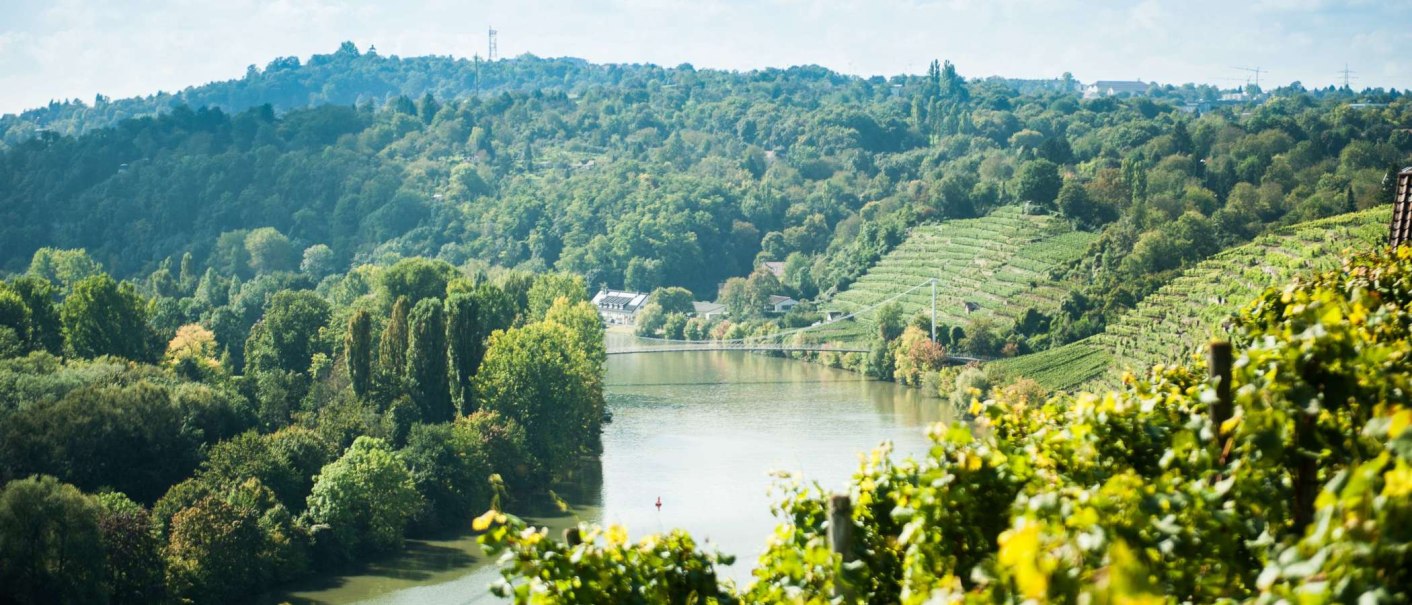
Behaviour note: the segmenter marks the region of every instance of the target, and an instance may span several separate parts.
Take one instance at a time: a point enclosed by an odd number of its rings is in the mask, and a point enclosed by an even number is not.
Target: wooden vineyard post
[[[845,566],[836,581],[836,592],[846,603],[855,601],[855,592],[847,578],[847,564],[853,560],[852,553],[853,527],[851,519],[852,507],[850,496],[842,494],[835,494],[830,496],[828,503],[828,538],[831,551],[840,555]]]
[[[1216,428],[1218,441],[1221,425],[1233,416],[1233,403],[1231,387],[1233,360],[1233,352],[1231,343],[1224,341],[1215,341],[1210,343],[1208,354],[1208,368],[1210,378],[1215,382],[1216,396],[1216,401],[1211,410],[1212,420]]]
[[[1396,175],[1393,204],[1393,213],[1389,233],[1389,244],[1394,250],[1401,245],[1412,243],[1412,168],[1405,168]]]

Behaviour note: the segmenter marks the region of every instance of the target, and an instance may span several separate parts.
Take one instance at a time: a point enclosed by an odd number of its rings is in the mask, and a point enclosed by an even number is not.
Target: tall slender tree
[[[351,385],[355,393],[360,396],[366,396],[371,389],[372,381],[372,354],[371,315],[365,310],[360,309],[353,314],[349,321],[348,328],[344,343],[345,359],[348,369]]]
[[[413,308],[409,318],[409,335],[406,362],[405,384],[408,392],[421,412],[423,422],[444,422],[452,420],[454,416],[448,382],[447,335],[441,301],[429,298],[421,301]]]
[[[379,362],[382,374],[387,378],[394,380],[400,379],[405,370],[408,339],[408,315],[410,308],[410,303],[407,297],[401,296],[396,301],[393,306],[392,314],[381,336],[379,348]]]
[[[482,320],[479,316],[480,306],[475,293],[459,292],[449,296],[445,304],[448,356],[451,378],[450,387],[452,400],[462,414],[470,414],[474,405],[472,395],[472,379],[484,351],[483,338],[478,327]]]

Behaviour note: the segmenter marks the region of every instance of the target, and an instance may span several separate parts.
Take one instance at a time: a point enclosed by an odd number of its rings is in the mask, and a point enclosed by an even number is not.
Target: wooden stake
[[[1221,425],[1233,416],[1233,402],[1231,386],[1233,362],[1233,351],[1231,343],[1224,341],[1215,341],[1210,343],[1208,357],[1208,368],[1210,377],[1215,383],[1217,402],[1212,406],[1211,413],[1213,422],[1216,427],[1218,440]]]

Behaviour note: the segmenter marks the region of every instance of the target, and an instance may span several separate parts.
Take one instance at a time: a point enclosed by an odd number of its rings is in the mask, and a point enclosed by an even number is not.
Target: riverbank
[[[786,359],[732,351],[610,356],[605,394],[615,421],[604,427],[601,478],[589,478],[577,493],[560,492],[572,506],[571,512],[586,522],[623,524],[634,538],[675,528],[686,529],[712,547],[737,556],[737,563],[725,571],[741,585],[749,581],[750,569],[777,521],[770,515],[772,472],[783,471],[830,488],[841,488],[859,465],[859,456],[889,440],[900,454],[920,454],[930,447],[923,430],[931,423],[953,419],[949,407],[896,384],[869,380],[852,373]],[[494,565],[467,534],[440,540],[411,540],[402,552],[352,572],[327,576],[289,587],[261,603],[368,604],[495,602],[486,587],[499,577]],[[554,535],[573,522],[571,515],[533,517],[535,523],[549,525]],[[607,339],[634,339],[630,334],[610,330]],[[653,505],[659,496],[664,504],[660,511]]]

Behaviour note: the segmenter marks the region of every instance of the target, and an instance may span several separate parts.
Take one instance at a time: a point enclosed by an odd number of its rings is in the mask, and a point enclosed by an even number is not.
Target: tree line
[[[400,545],[404,536],[461,528],[493,503],[539,498],[550,485],[595,463],[604,408],[602,378],[606,356],[598,313],[587,301],[587,285],[577,276],[460,267],[419,257],[324,276],[316,290],[306,275],[274,270],[251,279],[160,275],[141,285],[113,279],[81,250],[45,250],[35,256],[28,272],[0,283],[0,578],[9,602],[221,602],[236,600],[315,571],[336,569]],[[262,237],[250,237],[255,258],[262,254]]]
[[[858,79],[811,67],[738,73],[645,66],[591,66],[525,59],[494,65],[523,72],[525,87],[478,94],[398,94],[326,105],[282,105],[256,93],[248,104],[201,101],[76,135],[26,138],[0,154],[0,266],[18,272],[41,247],[84,248],[118,277],[139,278],[192,254],[195,264],[247,279],[266,268],[243,262],[242,238],[256,230],[273,227],[295,250],[270,257],[271,268],[297,267],[303,250],[333,270],[409,256],[578,273],[593,287],[685,287],[700,299],[712,299],[726,279],[748,275],[760,261],[784,261],[783,290],[796,298],[817,299],[848,285],[920,222],[982,215],[1000,205],[1029,203],[1034,211],[1057,213],[1105,236],[1080,268],[1093,282],[1033,345],[1037,349],[1089,335],[1182,267],[1270,228],[1376,204],[1389,168],[1407,161],[1412,145],[1405,100],[1399,91],[1277,89],[1259,101],[1194,115],[1183,112],[1181,102],[1198,94],[1183,88],[1157,89],[1149,96],[1084,100],[1072,92],[1043,88],[1018,90],[1004,80],[967,80],[951,64],[937,64],[924,76]],[[387,66],[410,80],[458,82],[436,63],[386,58],[346,49],[291,71],[313,84],[345,71],[378,73]]]

